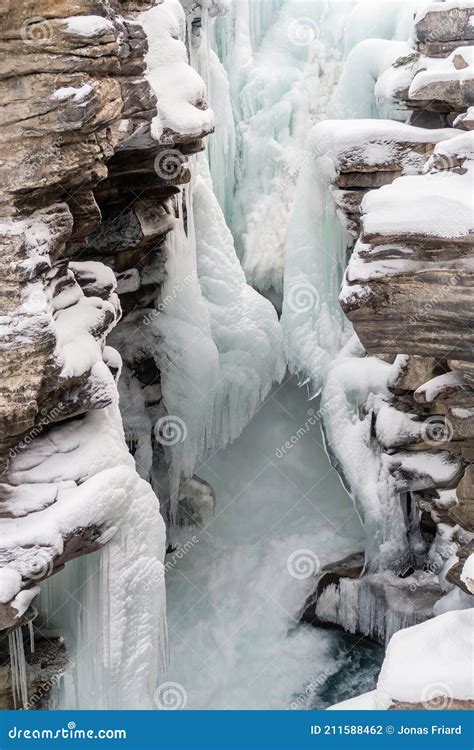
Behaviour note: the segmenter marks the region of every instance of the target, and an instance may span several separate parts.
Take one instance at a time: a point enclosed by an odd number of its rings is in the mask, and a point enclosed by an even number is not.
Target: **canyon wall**
[[[64,645],[36,624],[36,655],[24,660],[22,627],[37,618],[39,586],[73,559],[107,546],[107,589],[102,595],[112,602],[108,622],[96,622],[103,635],[101,658],[112,631],[118,652],[106,669],[118,683],[129,671],[137,678],[131,695],[119,697],[113,707],[147,707],[160,653],[156,638],[164,615],[164,575],[165,533],[158,498],[149,485],[152,424],[133,419],[144,412],[141,386],[147,390],[147,407],[160,408],[160,375],[153,354],[154,340],[143,323],[148,307],[155,311],[156,295],[163,278],[165,237],[178,219],[180,186],[191,179],[185,164],[187,156],[203,148],[201,138],[213,130],[212,114],[201,96],[181,103],[189,109],[194,128],[175,133],[164,112],[158,113],[156,96],[146,75],[149,44],[138,15],[152,7],[154,2],[104,2],[97,0],[26,2],[3,4],[0,13],[0,86],[2,90],[0,228],[2,247],[1,441],[0,556],[0,624],[2,638],[2,705],[35,707],[48,697],[50,670],[40,669],[41,662],[64,663]],[[122,372],[122,390],[134,391],[119,413],[117,383]],[[138,625],[143,648],[141,658],[139,644],[126,644],[128,633]],[[164,43],[174,44],[172,22],[163,27]],[[105,339],[114,329],[121,353]],[[142,452],[136,464],[126,447]],[[130,587],[138,593],[132,598],[125,596]],[[149,661],[148,675],[142,668]]]
[[[402,631],[393,638],[379,682],[376,708],[473,707],[446,666],[453,653],[427,655],[434,642],[457,639],[455,619],[447,627],[444,613],[464,615],[466,635],[472,625],[474,501],[474,430],[473,223],[472,202],[474,143],[472,112],[474,77],[472,63],[472,3],[449,3],[429,6],[415,17],[412,46],[380,75],[374,86],[380,112],[397,112],[397,120],[367,120],[321,123],[312,133],[313,156],[328,173],[326,185],[337,214],[348,235],[348,261],[339,302],[357,338],[343,350],[323,385],[321,412],[328,450],[364,519],[367,541],[365,555],[355,555],[324,568],[301,617],[317,625],[336,625],[387,644],[397,630],[421,624],[438,614],[425,630]],[[425,658],[438,658],[448,686],[443,694],[422,695],[429,671],[423,666]],[[405,675],[404,689],[393,679],[403,652],[420,666],[416,676]],[[469,641],[460,646],[469,662]]]
[[[86,708],[151,708],[158,675],[167,663],[163,558],[177,527],[206,523],[214,509],[214,490],[194,473],[207,454],[237,437],[285,369],[280,328],[274,307],[247,284],[214,192],[204,151],[204,139],[214,131],[214,114],[207,104],[205,79],[210,77],[209,23],[229,8],[224,0],[201,3],[80,1],[76,3],[46,2],[25,2],[2,10],[0,74],[4,97],[2,181],[1,199],[4,283],[2,289],[2,385],[0,615],[5,706],[41,707],[61,683],[63,706]],[[23,641],[27,625],[36,640],[35,656],[25,657]],[[49,653],[44,671],[39,668],[42,650]],[[72,631],[74,644],[62,641],[65,630]]]

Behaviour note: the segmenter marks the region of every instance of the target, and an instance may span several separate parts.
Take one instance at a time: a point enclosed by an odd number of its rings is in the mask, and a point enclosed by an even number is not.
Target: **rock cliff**
[[[471,4],[431,5],[414,19],[413,48],[381,75],[374,89],[391,101],[384,109],[403,111],[404,123],[390,120],[330,122],[317,126],[314,143],[330,146],[331,175],[329,189],[339,218],[351,238],[340,303],[362,346],[362,360],[355,364],[370,385],[354,395],[340,365],[323,391],[323,413],[328,449],[366,519],[367,547],[365,558],[352,557],[323,569],[303,614],[303,620],[319,624],[331,623],[387,643],[396,630],[421,623],[446,611],[472,607],[472,593],[464,567],[474,549],[472,463],[474,459],[473,250],[472,182],[474,151],[471,107],[473,99]],[[356,436],[373,463],[365,465],[360,486],[350,446],[335,428],[341,408],[360,429]],[[404,689],[392,694],[393,708],[422,707],[439,697],[424,698],[407,673]],[[399,656],[389,654],[379,681],[379,692],[388,673],[398,668]],[[446,706],[462,708],[473,704],[453,691]],[[403,631],[391,641],[392,652],[401,643]],[[430,640],[437,626],[426,625],[426,639]]]

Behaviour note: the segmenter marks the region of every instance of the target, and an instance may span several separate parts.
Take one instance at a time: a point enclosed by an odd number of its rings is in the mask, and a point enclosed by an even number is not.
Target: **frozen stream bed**
[[[197,475],[211,483],[216,493],[216,514],[204,530],[184,529],[180,532],[181,545],[188,543],[181,560],[168,556],[167,595],[170,665],[167,679],[178,684],[187,709],[256,709],[321,708],[351,695],[372,689],[381,659],[381,649],[355,637],[298,624],[297,617],[312,586],[312,572],[318,567],[362,548],[362,529],[351,502],[325,452],[318,423],[314,416],[318,402],[307,402],[305,389],[298,389],[294,378],[288,378],[274,389],[250,424],[231,446],[217,452],[197,470]],[[294,443],[289,450],[282,451],[287,440]]]

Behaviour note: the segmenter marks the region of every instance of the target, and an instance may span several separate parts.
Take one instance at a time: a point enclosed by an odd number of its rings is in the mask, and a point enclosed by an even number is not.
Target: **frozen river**
[[[181,541],[189,550],[167,573],[167,603],[170,658],[169,680],[178,684],[188,709],[276,709],[322,707],[346,696],[346,691],[360,692],[371,687],[379,662],[379,650],[354,637],[299,624],[297,617],[314,583],[313,573],[320,566],[362,548],[362,529],[351,502],[325,452],[319,426],[315,418],[317,402],[307,402],[306,388],[298,389],[295,379],[287,377],[280,386],[276,386],[248,427],[232,445],[214,454],[196,473],[212,484],[216,494],[216,512],[204,530],[183,529]]]

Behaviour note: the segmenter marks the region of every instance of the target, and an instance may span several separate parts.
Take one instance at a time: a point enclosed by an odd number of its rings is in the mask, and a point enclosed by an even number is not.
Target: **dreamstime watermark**
[[[291,435],[289,439],[275,451],[276,458],[281,458],[285,455],[306,435],[307,435],[311,428],[317,425],[321,415],[321,411],[315,412],[315,410],[310,408],[307,411],[308,416],[303,425],[299,427],[297,431]]]
[[[175,284],[170,292],[168,292],[162,300],[158,303],[157,307],[147,314],[143,319],[143,324],[148,327],[159,315],[163,313],[170,304],[177,299],[178,295],[182,293],[197,277],[196,271],[186,275],[183,280]]]
[[[143,591],[148,591],[152,588],[154,584],[162,582],[170,571],[177,565],[180,560],[184,559],[194,546],[199,543],[199,539],[194,534],[189,541],[188,539],[185,543],[178,546],[168,555],[167,554],[165,563],[160,570],[159,574],[144,584]]]
[[[346,413],[343,406],[337,401],[335,405],[332,401],[328,401],[316,411],[311,408],[307,409],[307,418],[303,424],[291,435],[287,441],[276,449],[275,453],[275,457],[279,459],[283,458],[294,446],[310,432],[311,428],[315,426],[328,415],[334,416],[340,415],[344,417]]]
[[[185,688],[180,683],[172,682],[164,682],[157,687],[154,696],[154,701],[158,710],[181,710],[186,706],[187,700],[187,694]]]
[[[52,690],[59,685],[66,671],[66,668],[59,670],[45,680],[41,682],[39,686],[31,696],[24,707],[27,710],[32,710],[42,705],[43,700],[49,699],[49,695]],[[68,671],[72,672],[75,669],[76,665],[74,661],[68,663]]]
[[[47,44],[51,41],[53,34],[53,27],[50,21],[49,21],[43,17],[38,16],[27,19],[21,29],[21,36],[24,43],[30,46],[39,46]]]
[[[427,584],[429,584],[433,576],[439,576],[446,562],[447,557],[440,560],[426,563],[420,573],[416,575],[416,579],[412,580],[409,586],[409,590],[414,594],[418,588],[422,588]],[[446,555],[455,555],[459,547],[455,542],[451,542],[446,545]]]
[[[448,8],[445,19],[443,22],[453,35],[451,38],[462,38],[464,26],[468,24],[472,11],[467,3],[465,8],[460,7]],[[440,42],[440,33],[439,28],[436,23],[431,30],[431,27],[425,35],[420,39],[426,43]],[[429,55],[429,51],[425,54]]]
[[[44,409],[41,410],[42,416],[38,423],[32,428],[28,434],[21,439],[19,443],[10,449],[9,454],[9,459],[11,460],[31,445],[34,440],[40,435],[45,428],[52,423],[56,422],[61,415],[65,407],[62,402],[58,402],[58,404],[50,410]]]
[[[449,419],[443,416],[431,416],[424,421],[421,428],[421,436],[424,442],[429,446],[436,447],[440,445],[451,441],[454,434],[454,429]]]
[[[169,447],[184,442],[187,436],[187,427],[183,419],[175,415],[167,415],[158,419],[154,427],[154,434],[157,442],[164,446]]]
[[[309,701],[316,691],[324,685],[332,673],[329,669],[327,669],[314,680],[311,680],[305,687],[304,692],[298,694],[290,704],[289,708],[293,710],[303,709],[303,708],[307,707]]]
[[[447,171],[461,168],[459,157],[452,155],[434,152],[427,162],[424,172],[431,172],[429,173]]]
[[[297,47],[303,47],[308,46],[315,42],[319,37],[319,27],[316,21],[309,17],[298,17],[289,22],[287,29],[287,37],[291,44]]]
[[[287,570],[291,577],[301,581],[317,574],[321,567],[319,558],[312,550],[306,549],[298,549],[289,555],[287,562]]]
[[[34,553],[34,559],[30,562],[23,563],[20,570],[23,579],[31,581],[40,581],[52,575],[54,567],[54,557],[50,548],[39,548],[37,552]]]
[[[38,173],[44,170],[45,165],[49,165],[51,161],[61,158],[61,149],[63,146],[64,138],[58,134],[55,138],[55,142],[49,145],[43,145],[40,151],[31,152],[22,160],[21,165],[22,170],[25,176],[32,178],[36,177]]]
[[[304,281],[297,282],[290,286],[286,298],[286,302],[290,310],[297,314],[303,313],[318,309],[320,304],[320,296],[318,290],[309,281],[303,280]]]
[[[8,730],[8,737],[11,739],[23,739],[27,740],[32,739],[45,740],[68,739],[95,739],[102,740],[106,739],[115,740],[127,739],[127,731],[124,729],[79,729],[74,721],[69,721],[67,726],[58,729],[40,728],[41,729],[33,728],[29,729],[19,728],[15,726]]]
[[[415,314],[410,316],[408,323],[410,325],[414,325],[422,321],[425,317],[429,316],[432,311],[443,299],[443,289],[445,285],[442,286],[438,294],[433,295],[429,301]],[[455,286],[465,275],[464,271],[460,270],[447,281],[447,286]]]
[[[426,710],[448,710],[451,706],[453,702],[453,693],[450,686],[442,682],[437,682],[426,685],[421,692],[421,702]]]
[[[155,158],[154,163],[154,169],[158,177],[165,181],[172,181],[181,177],[184,169],[184,165],[186,161],[186,157],[179,151],[177,149],[169,148],[160,151]]]
[[[28,295],[22,306],[25,311],[32,314],[46,312],[49,308],[51,296],[42,288],[36,288],[31,290]]]

